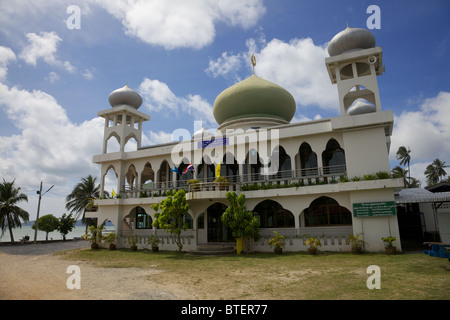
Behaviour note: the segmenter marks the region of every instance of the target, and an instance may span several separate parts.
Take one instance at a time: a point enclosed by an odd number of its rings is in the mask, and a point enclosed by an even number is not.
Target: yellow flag
[[[114,190],[113,188],[112,190],[112,199],[116,194]]]
[[[219,178],[220,177],[221,163],[219,163],[216,167],[216,178]]]

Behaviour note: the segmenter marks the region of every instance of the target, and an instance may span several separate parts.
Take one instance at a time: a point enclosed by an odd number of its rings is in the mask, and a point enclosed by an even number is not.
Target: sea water
[[[14,239],[14,241],[19,242],[25,235],[30,237],[30,241],[34,241],[35,234],[35,230],[31,226],[23,225],[22,228],[15,228],[12,230]],[[86,233],[86,226],[76,226],[73,230],[66,235],[66,239],[78,238],[82,236]],[[57,231],[48,233],[48,240],[62,240],[63,236]],[[4,233],[0,238],[0,242],[11,242],[9,229],[7,228]],[[40,231],[40,229],[37,233],[37,240],[46,240],[46,232]],[[1,236],[1,230],[0,233]]]

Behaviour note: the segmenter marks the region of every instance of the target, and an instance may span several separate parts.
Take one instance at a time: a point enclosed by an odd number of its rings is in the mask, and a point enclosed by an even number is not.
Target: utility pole
[[[38,223],[39,216],[40,210],[40,205],[42,196],[44,195],[53,188],[54,185],[52,185],[43,195],[42,192],[42,186],[43,182],[41,180],[40,186],[40,190],[36,192],[40,195],[39,196],[38,205],[36,221],[35,222],[35,230],[34,243],[38,242],[37,241]]]

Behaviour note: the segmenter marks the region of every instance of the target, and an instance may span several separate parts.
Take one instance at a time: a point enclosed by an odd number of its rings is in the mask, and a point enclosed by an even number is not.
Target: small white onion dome
[[[121,105],[128,105],[132,107],[137,110],[142,104],[143,101],[142,98],[137,92],[125,85],[124,87],[118,89],[113,91],[109,96],[109,101],[111,106],[113,107]]]
[[[328,48],[328,52],[330,56],[334,56],[339,55],[343,53],[371,48],[375,47],[376,41],[374,35],[368,30],[361,28],[352,28],[349,27],[335,35],[329,43]]]
[[[366,100],[359,99],[347,110],[347,114],[351,116],[369,113],[372,113],[376,111],[376,107],[372,104],[366,101]]]
[[[197,131],[193,134],[192,139],[199,138],[209,138],[213,137],[213,135],[210,131],[203,127],[201,129]]]

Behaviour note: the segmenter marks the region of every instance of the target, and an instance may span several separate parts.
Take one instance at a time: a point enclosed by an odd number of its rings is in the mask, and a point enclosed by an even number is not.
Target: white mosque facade
[[[126,86],[112,92],[108,99],[112,107],[97,114],[105,119],[103,154],[94,156],[94,162],[101,165],[101,198],[94,201],[99,210],[85,214],[89,218],[97,218],[99,222],[108,219],[113,223],[120,247],[126,247],[128,237],[138,237],[138,247],[145,248],[149,236],[157,234],[163,250],[176,250],[177,246],[172,236],[152,226],[155,213],[150,205],[161,202],[168,190],[185,189],[189,209],[189,229],[182,232],[183,251],[195,251],[201,244],[234,243],[230,230],[221,222],[220,217],[228,206],[225,192],[232,191],[246,196],[246,207],[259,218],[261,239],[252,245],[254,251],[273,251],[268,242],[274,231],[287,236],[285,251],[306,251],[305,239],[313,235],[321,240],[323,251],[351,251],[346,239],[351,234],[362,234],[368,251],[384,251],[384,244],[381,238],[391,236],[400,239],[394,201],[395,191],[404,187],[403,179],[390,178],[389,152],[393,123],[393,112],[381,110],[377,77],[384,72],[381,47],[375,46],[375,38],[368,30],[347,27],[331,40],[328,49],[330,56],[325,61],[331,82],[337,86],[341,115],[336,117],[290,124],[296,109],[296,104],[291,94],[280,86],[254,75],[228,88],[217,96],[213,109],[214,116],[218,124],[217,132],[212,133],[201,128],[191,137],[182,141],[143,147],[141,143],[143,123],[151,118],[138,110],[143,101],[139,94]],[[112,169],[117,177],[116,197],[104,198],[105,176]],[[107,144],[111,137],[119,142],[120,151],[108,153]],[[137,144],[137,151],[125,151],[125,145],[131,137]],[[218,174],[229,182],[218,186],[214,181]],[[194,178],[197,184],[186,183]],[[395,246],[401,250],[399,239]]]

